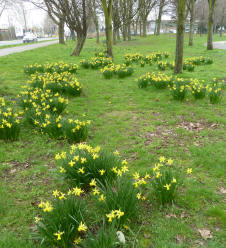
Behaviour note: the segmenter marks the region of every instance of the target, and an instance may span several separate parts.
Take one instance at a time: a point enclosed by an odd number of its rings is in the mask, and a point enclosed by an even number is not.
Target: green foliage
[[[72,73],[76,73],[76,72],[78,68],[79,67],[75,64],[69,63],[70,64],[63,62],[56,62],[54,63],[47,63],[43,65],[44,64],[39,64],[35,63],[34,65],[29,65],[24,67],[24,73],[30,75],[37,73],[43,73],[45,72],[52,73],[56,72],[57,73],[67,72]]]
[[[171,163],[171,159],[167,161],[166,161],[164,157],[160,158],[160,162],[156,163],[152,170],[153,176],[151,182],[152,187],[155,194],[161,205],[165,205],[167,203],[171,203],[175,200],[177,190],[179,177],[172,165]]]
[[[81,185],[84,187],[88,187],[93,179],[97,180],[97,182],[104,184],[107,182],[113,182],[117,177],[118,172],[121,168],[121,162],[119,158],[114,154],[101,149],[99,146],[95,148],[85,144],[79,144],[76,146],[72,146],[70,152],[62,152],[61,154],[57,154],[56,157],[57,162],[60,167],[60,171],[65,177],[69,179],[73,185]]]
[[[23,112],[16,113],[10,106],[6,106],[6,103],[4,98],[0,98],[0,139],[13,141],[18,139],[20,132],[20,119],[19,114],[20,116]]]
[[[85,248],[108,248],[115,248],[120,247],[119,244],[119,243],[116,237],[116,233],[117,229],[113,226],[115,225],[111,225],[107,226],[106,224],[99,229],[96,235],[89,233],[87,238],[86,239],[82,244],[82,247]]]
[[[218,82],[217,83],[215,77],[213,80],[213,83],[210,84],[206,87],[208,91],[208,95],[210,100],[210,103],[215,104],[215,103],[219,103],[221,99],[222,93],[222,84]]]
[[[175,78],[175,79],[172,84],[170,88],[171,93],[173,97],[173,99],[181,101],[184,100],[187,93],[186,81],[182,78]]]
[[[30,83],[32,87],[38,88],[51,90],[54,93],[58,92],[59,93],[68,94],[74,96],[79,96],[81,93],[82,87],[80,83],[78,81],[72,74],[68,72],[64,72],[60,73],[55,72],[51,73],[47,72],[43,74],[35,74],[31,75],[31,80],[28,81],[29,85]]]
[[[100,191],[103,196],[103,200],[98,194],[97,206],[101,213],[105,213],[106,215],[113,210],[121,210],[124,214],[120,218],[116,218],[115,221],[117,221],[117,225],[122,227],[123,225],[127,223],[136,221],[140,213],[141,205],[139,200],[137,197],[138,190],[134,187],[133,182],[130,177],[126,176],[122,176],[117,179],[114,183],[110,183],[104,186],[100,187]],[[113,219],[108,218],[108,222],[112,222]]]
[[[39,216],[35,218],[37,225],[40,243],[44,247],[53,247],[72,248],[77,243],[81,243],[81,240],[87,230],[87,227],[85,223],[87,215],[87,211],[86,202],[82,199],[73,195],[67,195],[63,193],[56,190],[53,194],[57,197],[51,202],[42,202],[38,205],[42,210]],[[81,229],[83,223],[83,232]]]

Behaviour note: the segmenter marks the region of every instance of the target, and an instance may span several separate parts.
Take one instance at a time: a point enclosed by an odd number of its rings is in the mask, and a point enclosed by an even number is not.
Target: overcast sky
[[[19,27],[23,28],[24,24],[23,16],[22,12],[23,13],[22,9],[16,8],[9,8],[9,9],[3,12],[3,14],[0,19],[0,28],[6,28],[9,26],[9,22],[12,25],[14,25],[19,28]],[[44,22],[44,20],[46,13],[44,10],[39,9],[33,5],[28,3],[25,3],[24,5],[28,28],[30,28],[34,26],[42,26]]]

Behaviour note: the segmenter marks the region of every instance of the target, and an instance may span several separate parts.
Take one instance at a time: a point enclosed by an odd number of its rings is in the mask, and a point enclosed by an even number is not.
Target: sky
[[[21,9],[17,7],[18,8],[9,8],[3,12],[3,14],[0,19],[0,28],[6,28],[11,24],[17,27],[18,28],[23,28],[24,24],[23,14],[22,7]],[[40,27],[43,26],[44,20],[46,13],[44,10],[39,9],[32,4],[28,3],[25,3],[24,6],[28,29],[29,28],[36,26]]]

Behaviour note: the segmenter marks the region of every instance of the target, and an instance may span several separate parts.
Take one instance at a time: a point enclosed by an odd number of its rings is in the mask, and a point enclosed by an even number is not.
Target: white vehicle
[[[30,33],[25,33],[24,37],[23,38],[23,43],[33,42],[37,42],[38,40],[36,35],[32,33],[28,32]]]

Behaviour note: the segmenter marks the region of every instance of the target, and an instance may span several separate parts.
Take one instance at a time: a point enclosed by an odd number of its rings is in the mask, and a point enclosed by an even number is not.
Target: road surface
[[[54,40],[54,41],[43,42],[41,43],[37,43],[29,45],[19,46],[7,48],[0,49],[0,57],[5,56],[11,54],[18,53],[26,51],[35,49],[40,47],[44,47],[50,45],[58,43],[58,40]]]
[[[225,49],[226,51],[226,41],[222,41],[218,42],[214,42],[213,44],[214,48],[223,49]]]
[[[5,46],[14,45],[23,44],[23,40],[22,39],[20,40],[16,40],[4,41],[0,41],[0,48],[1,46]],[[38,42],[48,40],[56,39],[57,38],[53,38],[49,37],[51,38],[38,38]]]

